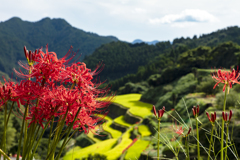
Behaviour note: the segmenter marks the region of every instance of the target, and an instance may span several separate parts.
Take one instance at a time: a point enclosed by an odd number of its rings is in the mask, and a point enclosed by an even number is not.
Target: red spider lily
[[[153,112],[156,118],[161,118],[163,115],[165,111],[165,106],[163,106],[163,108],[159,110],[158,111],[158,116],[157,114],[155,106],[153,104]]]
[[[182,127],[178,126],[175,122],[175,128],[173,125],[173,131],[177,134],[179,135],[177,136],[184,136],[184,128],[181,126]],[[186,135],[185,136],[188,136],[190,133],[192,128],[190,126],[189,129]]]
[[[14,69],[15,73],[22,78],[36,78],[36,81],[40,83],[42,83],[43,80],[46,81],[51,84],[52,83],[55,81],[59,81],[59,75],[64,69],[63,65],[69,62],[73,57],[72,57],[67,60],[66,61],[67,56],[62,57],[64,58],[58,59],[56,53],[54,52],[48,52],[48,44],[46,47],[46,53],[43,52],[42,49],[40,49],[34,53],[31,52],[24,49],[25,53],[25,55],[27,58],[29,63],[27,65],[20,62],[19,63],[20,66],[29,71],[24,74],[20,69],[20,72],[19,72]],[[71,49],[68,51],[71,52]],[[69,55],[69,53],[66,54]],[[34,61],[34,65],[33,63]]]
[[[213,89],[215,89],[215,88],[219,83],[223,83],[224,85],[223,90],[224,92],[227,85],[228,87],[228,92],[229,94],[229,89],[232,88],[232,84],[238,83],[239,84],[240,84],[240,82],[238,82],[238,81],[240,74],[237,68],[237,70],[236,72],[234,68],[233,70],[232,68],[232,72],[230,68],[230,71],[222,71],[220,68],[217,72],[216,74],[216,72],[212,74],[212,78],[217,82],[214,86]]]
[[[232,117],[232,110],[230,110],[229,115],[229,119],[228,116],[227,112],[223,113],[225,112],[222,112],[222,116],[224,121],[227,122],[228,121],[229,123]]]
[[[6,102],[10,100],[11,101],[17,101],[16,96],[17,98],[16,91],[15,93],[16,87],[17,87],[15,83],[10,81],[6,81],[6,79],[3,80],[5,81],[4,86],[0,81],[0,107],[6,103]]]
[[[180,136],[181,135],[183,135],[184,131],[184,129],[181,125],[181,127],[176,124],[178,123],[175,123],[175,128],[173,125],[173,131]]]
[[[211,117],[211,119],[209,113],[207,111],[206,114],[210,122],[214,123],[216,119],[216,112],[214,112],[214,115],[212,112]]]
[[[196,106],[198,107],[194,106],[193,106],[192,110],[194,117],[198,116],[199,112],[199,105]]]
[[[29,120],[30,124],[37,123],[43,127],[43,122],[51,120],[57,116],[60,122],[62,117],[66,116],[65,122],[68,125],[74,122],[73,129],[77,129],[86,133],[95,128],[95,127],[104,117],[98,117],[98,114],[107,115],[107,106],[111,103],[113,96],[105,98],[109,91],[109,88],[97,89],[99,85],[93,81],[93,76],[99,73],[98,66],[96,70],[92,71],[86,67],[86,64],[81,62],[75,63],[68,65],[68,62],[76,55],[74,55],[67,60],[66,57],[72,53],[71,48],[64,58],[58,59],[55,52],[48,52],[48,46],[46,46],[46,54],[40,49],[34,52],[28,51],[24,46],[24,52],[29,64],[18,63],[27,70],[26,74],[21,71],[19,72],[15,71],[20,77],[29,79],[31,80],[22,80],[14,89],[15,100],[22,105],[28,104],[29,108],[29,113],[25,120]],[[72,88],[67,88],[62,84],[68,84],[72,82]],[[101,102],[100,100],[104,98]]]

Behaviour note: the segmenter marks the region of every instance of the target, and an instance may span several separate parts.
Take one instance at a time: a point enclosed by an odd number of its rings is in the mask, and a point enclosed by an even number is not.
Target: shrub
[[[214,89],[210,89],[216,84],[215,80],[214,82],[210,76],[206,77],[205,76],[202,80],[198,86],[197,84],[196,91],[199,92],[203,92],[209,95],[215,94],[214,95],[220,91],[221,89],[221,87],[217,87]]]
[[[230,107],[236,107],[234,106],[238,105],[238,101],[240,97],[238,93],[237,92],[232,90],[228,95],[226,99],[226,109],[228,109]],[[224,95],[225,93],[223,92],[221,92],[217,94],[216,97],[216,101],[217,107],[218,109],[222,109],[222,107],[224,100]]]

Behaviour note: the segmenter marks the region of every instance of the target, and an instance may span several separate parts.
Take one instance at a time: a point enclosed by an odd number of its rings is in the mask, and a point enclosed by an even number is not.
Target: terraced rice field
[[[72,149],[64,156],[63,160],[71,160],[80,159],[86,157],[90,154],[94,154],[97,153],[102,154],[107,156],[107,159],[112,160],[117,159],[124,154],[122,152],[134,141],[130,138],[132,133],[133,129],[137,124],[131,124],[125,121],[124,116],[126,115],[121,115],[113,119],[108,116],[105,117],[106,122],[102,125],[102,129],[110,134],[112,138],[105,140],[101,140],[93,136],[95,134],[90,132],[87,136],[92,139],[96,143],[84,148],[81,148],[77,146]],[[120,104],[122,106],[128,109],[131,114],[138,117],[143,118],[151,114],[152,106],[151,104],[144,103],[139,101],[141,94],[128,94],[124,95],[116,96],[114,103]],[[138,137],[138,140],[130,147],[128,149],[125,155],[127,159],[138,159],[141,153],[148,145],[150,141],[145,141]],[[151,133],[147,126],[143,125],[138,126],[138,131],[142,137],[151,135]],[[126,131],[123,133],[119,130],[111,128],[112,123],[118,124],[118,125],[126,127]]]

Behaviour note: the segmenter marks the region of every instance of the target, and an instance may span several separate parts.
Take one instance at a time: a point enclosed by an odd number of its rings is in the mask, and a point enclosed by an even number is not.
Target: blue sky
[[[231,26],[240,26],[240,0],[156,0],[0,0],[0,21],[5,21],[15,16],[19,17],[23,20],[34,22],[46,17],[55,18],[62,18],[64,19],[73,26],[82,30],[99,34],[104,36],[111,35],[115,36],[121,40],[131,42],[136,39],[141,39],[145,41],[150,41],[157,40],[162,41],[169,40],[171,41],[175,38],[197,36]]]

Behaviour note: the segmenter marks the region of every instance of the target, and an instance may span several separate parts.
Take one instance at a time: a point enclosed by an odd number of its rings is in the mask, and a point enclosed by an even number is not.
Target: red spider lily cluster
[[[240,82],[238,82],[240,75],[237,68],[237,71],[234,70],[236,69],[233,69],[229,71],[224,71],[220,69],[218,71],[213,73],[212,76],[213,79],[217,82],[214,86],[213,89],[215,89],[215,88],[219,83],[223,83],[224,84],[223,91],[225,91],[227,85],[228,87],[228,91],[229,93],[229,89],[233,87],[231,86],[236,83],[240,84]]]
[[[212,113],[211,116],[211,118],[208,112],[206,112],[206,114],[210,122],[214,123],[216,119],[216,112]]]
[[[222,116],[224,121],[227,122],[228,121],[229,123],[232,117],[232,110],[230,110],[229,114],[229,118],[228,115],[228,113],[224,112],[222,112]]]
[[[165,106],[163,106],[163,108],[159,110],[158,111],[158,116],[157,114],[155,106],[153,104],[153,112],[156,118],[159,117],[157,118],[161,118],[163,115],[165,111]]]
[[[194,117],[197,117],[199,114],[199,105],[196,106],[198,107],[194,106],[193,106],[192,110]]]
[[[15,114],[22,117],[23,111],[21,111],[21,105],[28,106],[29,110],[26,120],[31,123],[36,123],[44,127],[43,123],[58,117],[59,122],[66,115],[65,121],[67,126],[74,121],[73,129],[77,129],[86,133],[91,129],[95,128],[96,124],[102,119],[97,116],[99,114],[106,114],[106,108],[111,102],[112,97],[99,101],[108,94],[109,89],[97,89],[100,84],[93,80],[93,76],[98,74],[100,69],[98,67],[93,71],[87,68],[85,63],[81,62],[68,63],[70,62],[76,54],[72,51],[72,47],[63,58],[58,59],[56,53],[48,51],[48,46],[47,44],[45,53],[42,48],[35,51],[36,52],[28,51],[24,46],[24,52],[27,59],[28,63],[19,62],[19,65],[25,69],[25,71],[18,71],[14,70],[19,77],[23,78],[20,83],[15,83],[11,81],[5,81],[4,85],[0,83],[0,106],[4,105],[8,101],[15,101],[18,105],[18,112],[15,111]],[[67,57],[72,54],[72,55],[68,60]]]

